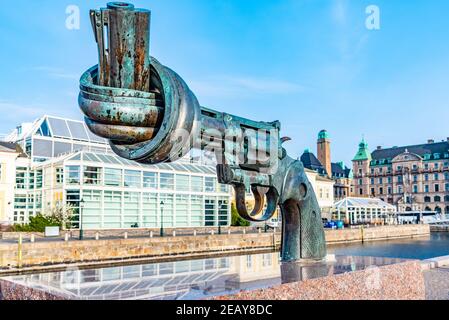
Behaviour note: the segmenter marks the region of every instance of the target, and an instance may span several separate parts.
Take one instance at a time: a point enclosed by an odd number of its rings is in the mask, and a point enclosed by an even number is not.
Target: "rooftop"
[[[97,136],[90,132],[84,121],[75,120],[53,116],[46,115],[39,118],[32,123],[24,123],[16,127],[5,139],[11,142],[16,142],[24,139],[30,136],[35,135],[68,139],[94,143],[107,144],[107,140]]]
[[[431,143],[416,145],[389,148],[387,149],[378,149],[372,152],[372,160],[392,159],[401,154],[407,151],[418,155],[422,157],[427,154],[431,156],[429,160],[434,159],[435,154],[438,154],[442,157],[445,153],[449,153],[449,141],[445,141],[443,142]]]
[[[124,166],[142,169],[143,168],[167,171],[189,172],[195,174],[201,174],[216,175],[216,168],[213,166],[209,166],[191,163],[186,161],[182,161],[175,163],[164,163],[155,165],[143,164],[125,159],[113,154],[96,153],[83,151],[79,151],[71,154],[66,155],[37,164],[37,166],[44,166],[53,163],[72,161],[79,161],[88,162],[93,164],[110,165],[114,166],[114,165],[122,167]]]
[[[335,203],[334,206],[337,209],[341,209],[349,207],[358,208],[378,208],[396,211],[396,207],[388,203],[377,198],[365,198],[349,197]]]

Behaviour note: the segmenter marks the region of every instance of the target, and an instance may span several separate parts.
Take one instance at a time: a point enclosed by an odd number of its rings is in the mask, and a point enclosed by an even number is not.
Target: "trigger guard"
[[[279,198],[278,194],[275,188],[270,187],[266,194],[267,200],[267,208],[265,212],[263,212],[264,203],[264,199],[263,195],[259,191],[257,186],[252,186],[251,189],[254,196],[255,206],[251,213],[248,213],[245,197],[246,193],[246,189],[244,185],[235,185],[234,187],[236,194],[236,204],[237,210],[240,216],[244,219],[251,222],[264,222],[272,218],[276,212],[278,202]]]

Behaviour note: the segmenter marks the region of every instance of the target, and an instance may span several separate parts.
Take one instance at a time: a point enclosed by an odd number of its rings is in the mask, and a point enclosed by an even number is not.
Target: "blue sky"
[[[318,131],[324,128],[332,135],[332,160],[350,162],[363,134],[373,150],[377,145],[388,146],[421,143],[430,138],[441,140],[448,136],[449,102],[449,20],[447,16],[449,1],[443,0],[277,0],[145,0],[133,2],[136,6],[150,8],[152,12],[152,55],[178,72],[195,92],[202,105],[257,120],[281,120],[284,134],[294,139],[285,146],[293,157],[300,156],[306,147],[314,150]],[[1,66],[0,89],[0,133],[8,133],[18,123],[32,120],[43,114],[82,118],[77,106],[78,78],[85,69],[97,63],[97,53],[88,16],[88,9],[104,6],[106,1],[79,0],[35,1],[16,0],[12,9],[0,11]],[[380,8],[381,30],[371,31],[365,28],[365,8],[372,3]],[[81,12],[81,30],[69,30],[65,28],[66,7],[72,4],[79,5]]]

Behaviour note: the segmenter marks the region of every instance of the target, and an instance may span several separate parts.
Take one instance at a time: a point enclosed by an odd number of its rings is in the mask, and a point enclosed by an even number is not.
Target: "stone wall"
[[[383,226],[379,227],[361,228],[338,230],[326,230],[326,240],[328,244],[333,244],[353,242],[364,242],[384,240],[393,239],[418,237],[425,236],[430,234],[430,229],[429,225],[402,225],[398,226]]]
[[[0,268],[16,268],[20,265],[24,267],[43,265],[53,265],[69,263],[81,263],[111,260],[146,258],[167,256],[208,254],[232,252],[238,252],[244,250],[261,249],[273,250],[280,241],[280,234],[269,233],[265,234],[240,234],[213,236],[199,236],[152,238],[142,238],[128,239],[73,241],[66,242],[60,241],[53,241],[29,243],[23,243],[20,257],[17,243],[0,244]]]
[[[366,271],[360,271],[352,272],[320,278],[285,284],[259,290],[241,292],[237,294],[219,297],[214,300],[425,300],[425,285],[423,273],[419,262],[415,261],[384,266]]]
[[[9,241],[0,242],[0,269],[35,266],[44,266],[71,263],[87,263],[128,259],[157,258],[179,256],[193,257],[197,256],[228,253],[238,253],[250,250],[268,250],[279,249],[281,238],[281,233],[259,233],[245,234],[236,234],[208,235],[144,238],[114,239],[75,241],[65,242],[57,239],[52,241],[38,241],[34,243],[23,242],[20,255],[18,242]],[[362,229],[326,230],[326,239],[329,244],[337,243],[369,241],[422,236],[430,233],[429,226],[423,225],[410,225],[406,226],[390,226]]]

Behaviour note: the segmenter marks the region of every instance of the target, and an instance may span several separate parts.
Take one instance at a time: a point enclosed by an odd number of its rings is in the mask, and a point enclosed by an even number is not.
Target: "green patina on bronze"
[[[111,147],[120,156],[140,163],[153,164],[175,161],[184,156],[194,147],[216,153],[218,182],[234,186],[238,212],[245,219],[256,222],[269,220],[280,206],[283,219],[282,254],[283,261],[320,260],[326,256],[326,249],[320,209],[313,188],[308,180],[302,163],[289,157],[281,144],[291,139],[279,136],[281,127],[279,122],[259,122],[202,107],[193,93],[179,75],[149,55],[149,32],[150,10],[135,9],[133,5],[124,3],[109,3],[107,8],[91,11],[91,19],[99,52],[99,65],[90,69],[81,77],[80,86],[79,105],[86,117],[86,123],[92,132],[110,140]],[[256,204],[250,212],[247,208],[245,196],[248,189],[252,190]]]

